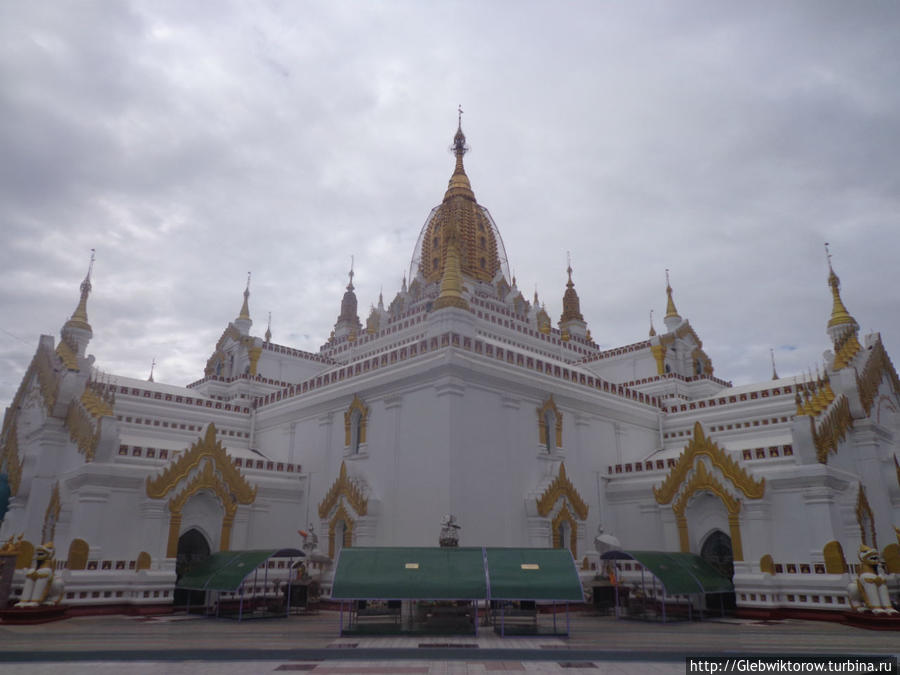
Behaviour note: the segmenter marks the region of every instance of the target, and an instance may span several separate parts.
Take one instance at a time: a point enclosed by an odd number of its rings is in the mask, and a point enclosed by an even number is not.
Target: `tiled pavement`
[[[320,615],[240,622],[173,615],[158,617],[82,617],[36,626],[0,625],[0,675],[19,673],[43,675],[146,673],[241,675],[246,673],[385,674],[579,673],[592,674],[647,673],[651,675],[685,672],[685,654],[900,654],[900,633],[868,631],[832,623],[791,620],[767,622],[730,619],[697,623],[657,624],[575,614],[570,639],[551,637],[504,638],[485,632],[478,636],[447,638],[397,637],[338,637],[338,615],[322,611]]]

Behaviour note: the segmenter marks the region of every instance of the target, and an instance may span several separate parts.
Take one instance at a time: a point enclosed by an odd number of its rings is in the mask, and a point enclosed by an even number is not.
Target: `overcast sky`
[[[823,242],[830,242],[846,305],[865,331],[880,330],[895,361],[900,357],[900,4],[885,2],[521,2],[228,2],[222,1],[70,2],[0,2],[0,287],[3,321],[0,336],[0,404],[8,405],[42,334],[55,335],[74,309],[92,247],[97,255],[88,312],[95,336],[88,349],[104,372],[146,378],[155,357],[155,380],[184,385],[199,378],[221,332],[238,313],[248,270],[253,272],[250,304],[255,334],[262,335],[271,310],[273,341],[316,352],[337,318],[352,254],[361,319],[382,288],[387,302],[397,291],[428,211],[441,200],[454,164],[449,149],[460,103],[469,146],[466,167],[478,201],[490,210],[503,236],[511,268],[527,298],[537,289],[555,321],[561,312],[567,251],[571,251],[576,286],[593,338],[605,348],[645,339],[651,308],[660,329],[665,308],[665,268],[670,268],[677,307],[699,334],[719,376],[739,384],[770,378],[769,348],[774,348],[779,375],[794,375],[820,363],[831,304]]]

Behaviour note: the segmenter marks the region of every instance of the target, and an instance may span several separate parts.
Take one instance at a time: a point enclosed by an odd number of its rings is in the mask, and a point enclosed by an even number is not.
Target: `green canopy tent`
[[[520,601],[520,607],[523,600],[534,606],[535,633],[537,620],[536,601],[564,602],[566,606],[566,635],[569,635],[569,621],[568,602],[584,602],[583,590],[573,558],[568,549],[558,548],[543,549],[535,548],[499,548],[489,547],[484,550],[489,582],[489,599],[501,602],[500,633],[503,638],[506,634],[507,601]],[[554,607],[553,615],[553,632],[556,633],[556,612]]]
[[[332,598],[341,601],[341,632],[344,633],[343,601],[351,600],[349,630],[360,629],[360,621],[388,621],[388,629],[402,630],[401,601],[452,601],[468,603],[465,616],[477,635],[478,628],[476,601],[487,600],[510,601],[583,602],[583,596],[580,583],[571,554],[566,549],[549,549],[474,547],[345,547],[338,556],[332,589]],[[388,608],[367,607],[367,601],[388,601]],[[500,634],[504,632],[503,615]]]
[[[176,583],[177,589],[209,591],[219,594],[226,592],[239,594],[238,620],[243,619],[244,583],[251,574],[258,575],[259,566],[266,562],[271,558],[289,558],[288,571],[292,568],[293,558],[301,558],[305,555],[301,550],[290,548],[235,551],[223,551],[215,553],[193,565]],[[268,563],[265,569],[264,587],[268,588]],[[287,612],[290,608],[290,597],[287,597]],[[253,586],[255,596],[256,582]],[[217,613],[220,604],[217,602]],[[287,591],[290,593],[290,583]]]
[[[601,556],[601,560],[634,560],[641,564],[642,586],[644,585],[644,569],[648,570],[663,588],[662,621],[666,622],[666,597],[680,595],[699,595],[703,597],[712,594],[722,594],[734,592],[734,587],[732,581],[723,576],[705,560],[696,554],[685,552],[615,550],[606,552]],[[616,612],[619,616],[618,584],[616,590]],[[688,608],[690,618],[692,608],[689,603]]]

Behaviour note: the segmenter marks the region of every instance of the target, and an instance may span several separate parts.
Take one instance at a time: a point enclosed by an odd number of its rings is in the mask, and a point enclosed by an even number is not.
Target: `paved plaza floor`
[[[339,637],[339,614],[325,611],[317,615],[241,622],[179,614],[150,617],[112,616],[79,617],[37,626],[0,625],[0,674],[25,673],[39,675],[138,673],[216,673],[222,675],[253,673],[378,674],[497,673],[685,673],[685,656],[784,655],[900,655],[900,633],[871,631],[834,623],[793,620],[769,621],[726,619],[662,624],[574,614],[571,637],[499,637],[485,631],[479,637]]]

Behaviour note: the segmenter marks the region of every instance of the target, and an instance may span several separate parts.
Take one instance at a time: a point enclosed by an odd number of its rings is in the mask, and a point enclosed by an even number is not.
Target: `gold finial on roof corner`
[[[239,315],[237,319],[250,319],[249,310],[249,306],[248,302],[250,293],[249,289],[251,276],[251,272],[248,271],[247,276],[247,281],[244,293],[243,294],[243,301]]]
[[[268,313],[268,320],[267,327],[266,331],[264,335],[266,343],[270,343],[272,335],[271,328],[271,310]]]
[[[653,322],[653,311],[651,308],[650,313],[650,324],[649,337],[653,337],[657,334],[654,327]]]
[[[841,325],[849,325],[856,326],[857,322],[847,310],[840,296],[840,281],[833,269],[831,261],[831,256],[829,248],[829,243],[825,241],[825,248],[829,271],[828,282],[832,292],[833,298],[833,309],[828,324],[828,328]]]
[[[669,271],[667,267],[666,272],[666,283],[667,305],[665,318],[675,317],[680,318],[674,303],[673,296],[673,290],[670,284]]]

